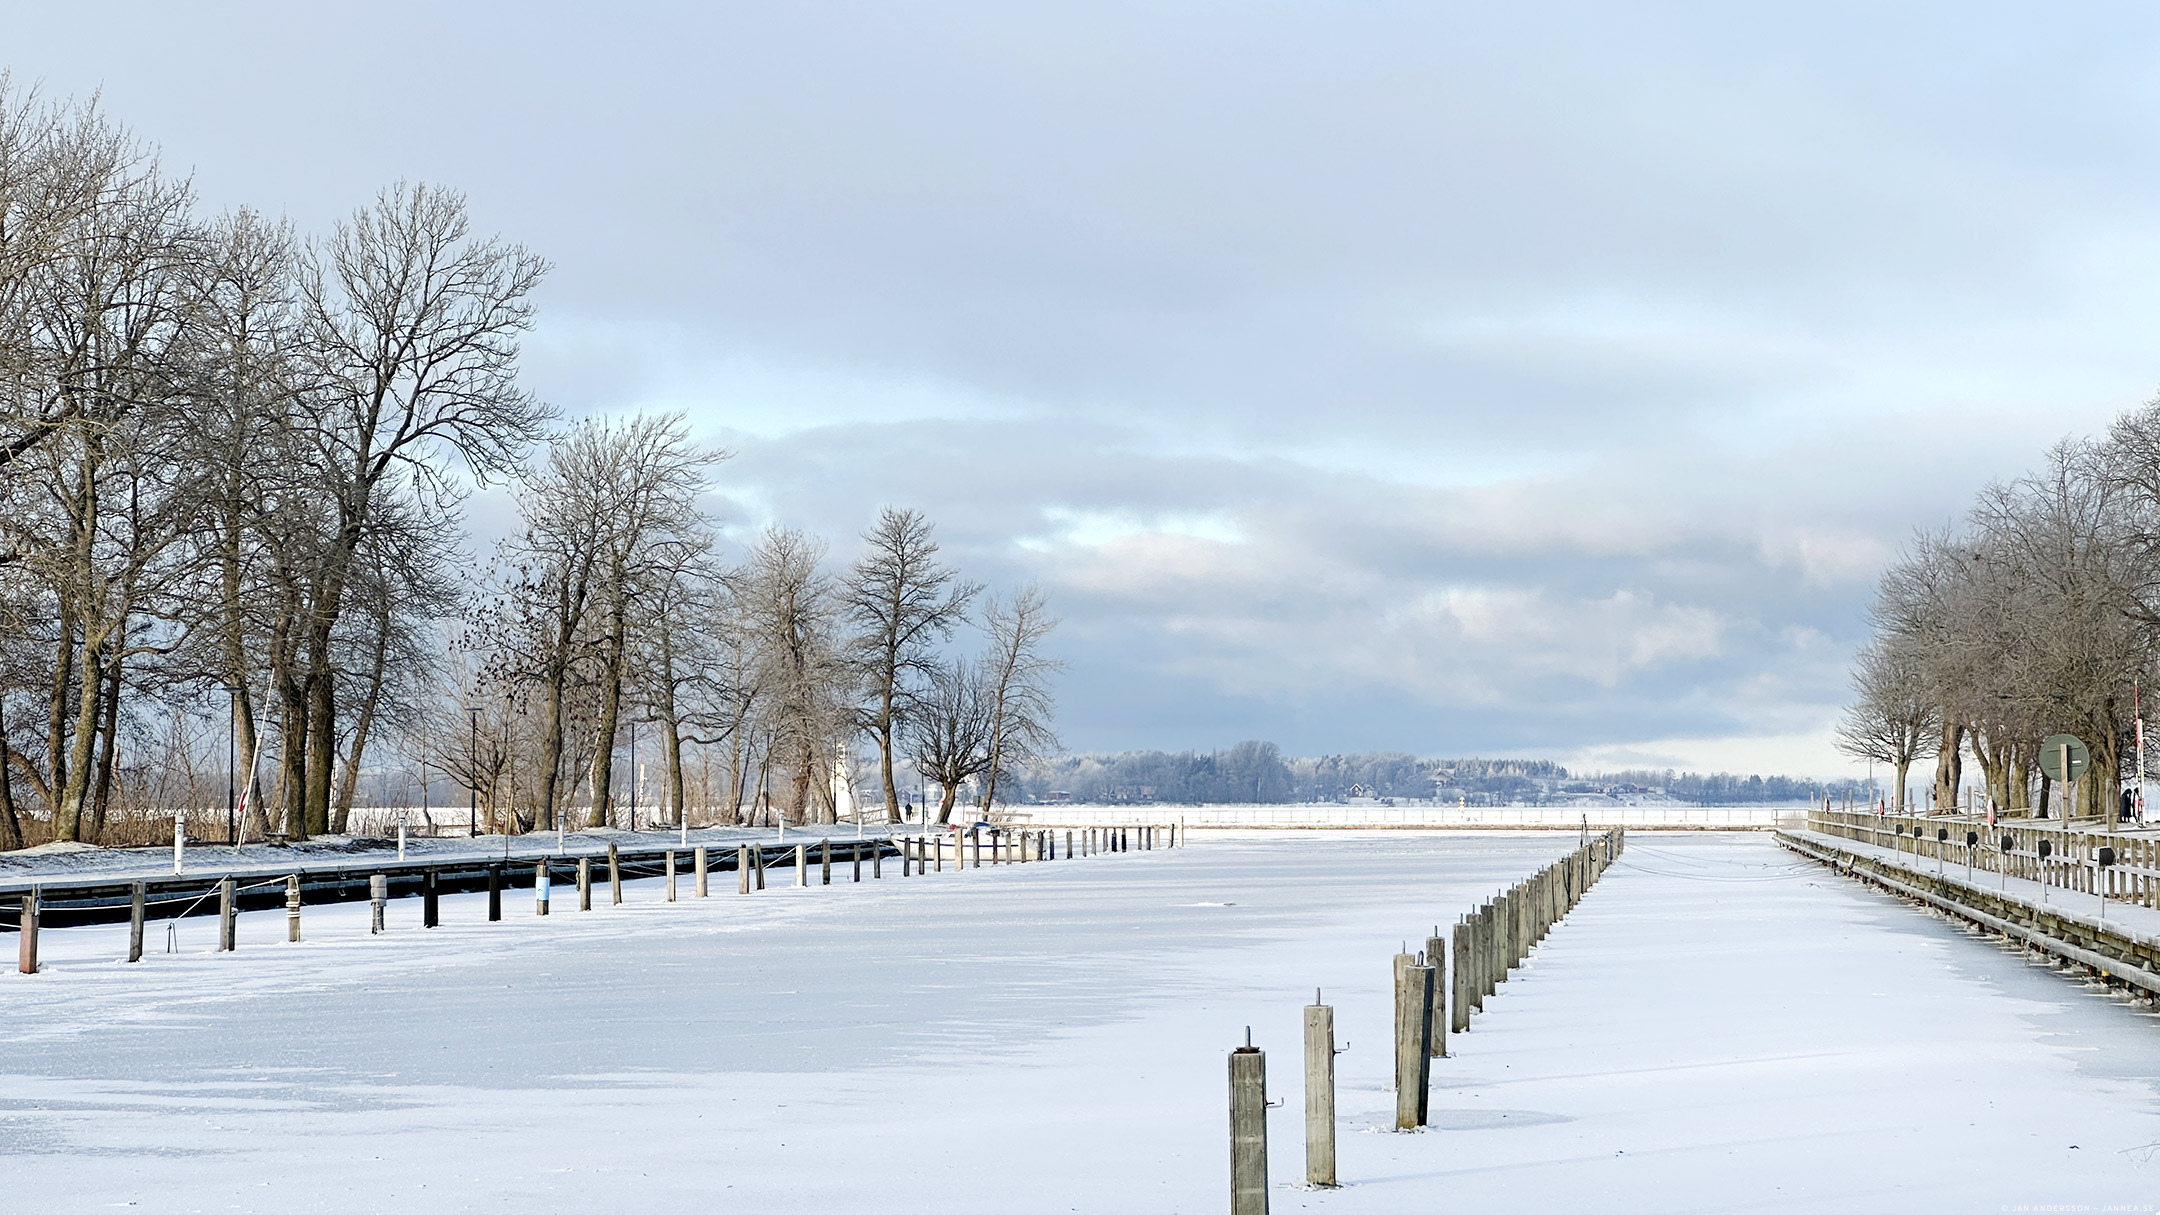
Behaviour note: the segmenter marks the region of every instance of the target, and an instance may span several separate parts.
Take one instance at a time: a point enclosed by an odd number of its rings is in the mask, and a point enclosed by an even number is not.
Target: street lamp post
[[[470,717],[471,729],[469,756],[469,785],[470,797],[469,820],[469,838],[477,838],[477,795],[478,761],[477,740],[478,718],[481,711],[478,707],[469,707],[467,711]]]

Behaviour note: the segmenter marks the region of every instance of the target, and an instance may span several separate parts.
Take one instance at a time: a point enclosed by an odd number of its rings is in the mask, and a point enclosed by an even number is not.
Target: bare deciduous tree
[[[980,666],[965,659],[937,666],[903,727],[907,753],[919,771],[941,787],[937,823],[948,824],[960,789],[969,780],[983,773],[988,766],[992,727],[990,700]]]
[[[866,549],[841,582],[841,595],[853,634],[848,644],[850,658],[859,673],[865,702],[858,712],[858,724],[878,749],[881,790],[888,822],[898,822],[900,802],[893,774],[896,732],[920,687],[938,669],[938,646],[950,640],[980,585],[958,580],[955,571],[939,562],[931,525],[919,511],[886,507],[863,539]]]
[[[454,457],[479,480],[511,473],[525,447],[543,436],[553,414],[516,382],[521,337],[532,321],[531,293],[547,270],[546,262],[517,244],[472,235],[463,197],[439,187],[400,183],[344,223],[305,260],[300,285],[316,379],[302,398],[307,428],[335,517],[331,540],[311,585],[305,634],[304,700],[286,705],[286,729],[304,722],[305,758],[294,831],[307,832],[326,828],[337,739],[334,637],[362,545],[393,495],[410,492],[424,510],[439,516],[453,511],[461,491],[441,458]]]
[[[989,642],[981,663],[989,724],[980,810],[987,816],[993,806],[1000,772],[1056,747],[1054,704],[1048,678],[1064,664],[1043,654],[1040,645],[1058,623],[1041,588],[1030,584],[1005,601],[991,600],[984,609],[984,628]]]

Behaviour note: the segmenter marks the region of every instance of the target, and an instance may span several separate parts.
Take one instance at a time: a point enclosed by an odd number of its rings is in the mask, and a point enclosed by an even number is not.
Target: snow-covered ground
[[[482,923],[482,895],[445,898],[443,928],[421,931],[416,900],[394,906],[391,934],[369,938],[364,903],[308,909],[305,944],[284,945],[282,914],[244,915],[238,954],[212,955],[210,920],[181,923],[178,952],[121,965],[124,927],[48,932],[40,976],[0,975],[0,1211],[676,1210],[1221,1212],[1227,1205],[1225,1055],[1249,1026],[1269,1061],[1275,1209],[1324,1211],[2151,1210],[2160,1189],[2160,1021],[1752,836],[1643,834],[1436,1066],[1431,1130],[1390,1133],[1387,976],[1397,948],[1573,844],[1558,833],[1198,835],[1192,848],[664,904],[656,881],[631,883],[625,907],[534,918],[522,896],[505,924]],[[1318,985],[1338,1011],[1343,1190],[1302,1190],[1299,1013]]]

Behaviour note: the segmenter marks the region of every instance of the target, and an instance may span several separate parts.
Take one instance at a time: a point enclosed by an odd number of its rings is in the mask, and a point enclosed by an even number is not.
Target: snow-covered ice
[[[1777,847],[1762,835],[1631,835],[1628,851],[1436,1065],[1432,1129],[1390,1132],[1387,980],[1398,948],[1575,844],[1572,833],[1197,834],[1192,848],[936,875],[797,890],[662,903],[658,880],[628,883],[625,907],[533,917],[527,890],[506,899],[506,923],[482,923],[483,895],[445,897],[441,929],[421,931],[417,899],[393,904],[391,934],[368,937],[365,903],[308,908],[304,944],[285,945],[281,912],[243,915],[239,953],[212,955],[212,919],[180,923],[177,952],[123,965],[124,925],[47,932],[41,975],[0,977],[0,1211],[264,1211],[672,1210],[1221,1212],[1228,1205],[1224,1057],[1248,1027],[1269,1055],[1276,1210],[1949,1211],[2153,1209],[2160,1192],[2160,1020]],[[1299,1013],[1318,985],[1338,1011],[1342,1190],[1302,1190]]]

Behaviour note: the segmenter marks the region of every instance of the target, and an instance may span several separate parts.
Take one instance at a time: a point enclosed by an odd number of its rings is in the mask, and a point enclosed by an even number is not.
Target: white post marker
[[[174,814],[173,857],[173,873],[178,876],[184,872],[185,827],[185,809],[175,809]]]
[[[397,819],[398,828],[397,847],[398,857],[401,861],[405,859],[406,849],[408,810],[399,809]]]

